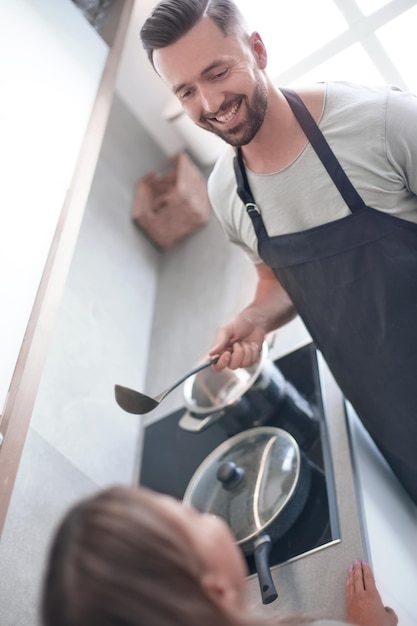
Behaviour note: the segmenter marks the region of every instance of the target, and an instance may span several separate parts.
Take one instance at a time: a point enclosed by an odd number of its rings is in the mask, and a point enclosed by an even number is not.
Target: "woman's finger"
[[[364,585],[362,567],[360,561],[356,559],[352,567],[353,568],[352,573],[352,578],[353,588],[356,593],[364,590]]]
[[[363,561],[362,564],[362,569],[364,588],[368,590],[371,590],[376,591],[376,586],[374,577],[373,573],[369,564]]]

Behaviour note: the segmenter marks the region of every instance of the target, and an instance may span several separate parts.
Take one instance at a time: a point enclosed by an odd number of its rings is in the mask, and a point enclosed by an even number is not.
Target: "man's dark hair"
[[[153,66],[153,52],[158,49],[166,47],[174,43],[191,30],[204,15],[210,17],[225,36],[245,30],[245,21],[241,13],[232,0],[162,0],[154,9],[144,24],[140,32],[141,41]]]

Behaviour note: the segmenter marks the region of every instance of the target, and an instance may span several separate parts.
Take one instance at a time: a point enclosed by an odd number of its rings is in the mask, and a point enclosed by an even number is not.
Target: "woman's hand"
[[[389,607],[384,606],[375,584],[375,580],[370,567],[367,563],[355,561],[349,572],[346,589],[347,615],[348,622],[357,626],[396,626],[398,623],[398,618],[395,612]]]

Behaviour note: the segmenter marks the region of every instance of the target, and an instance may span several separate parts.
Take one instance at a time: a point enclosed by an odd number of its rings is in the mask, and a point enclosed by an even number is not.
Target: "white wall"
[[[2,305],[0,315],[0,410],[4,403],[15,365],[55,229],[72,176],[108,53],[108,47],[93,29],[70,0],[0,0],[0,170],[1,174],[0,197],[0,294]]]
[[[348,422],[357,481],[362,506],[371,562],[379,590],[385,604],[392,607],[397,612],[400,626],[415,626],[417,622],[417,605],[415,597],[417,586],[417,564],[416,557],[417,535],[417,508],[406,493],[381,454],[350,405],[348,405]]]

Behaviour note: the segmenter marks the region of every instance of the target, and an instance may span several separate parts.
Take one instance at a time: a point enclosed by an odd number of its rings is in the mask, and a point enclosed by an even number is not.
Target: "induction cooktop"
[[[312,482],[307,501],[301,513],[287,533],[272,545],[269,561],[271,566],[283,563],[320,548],[340,538],[332,465],[326,422],[323,407],[316,349],[311,343],[275,361],[275,365],[294,389],[311,407],[315,417],[314,424],[309,424],[307,433],[304,420],[300,421],[296,413],[281,403],[267,425],[283,428],[292,434],[307,457],[312,469]],[[183,430],[179,425],[179,420],[186,411],[184,407],[144,427],[142,453],[138,481],[142,485],[182,500],[186,488],[195,471],[209,453],[229,437],[219,420],[205,430],[195,433]],[[245,556],[251,574],[256,571],[253,556]]]

